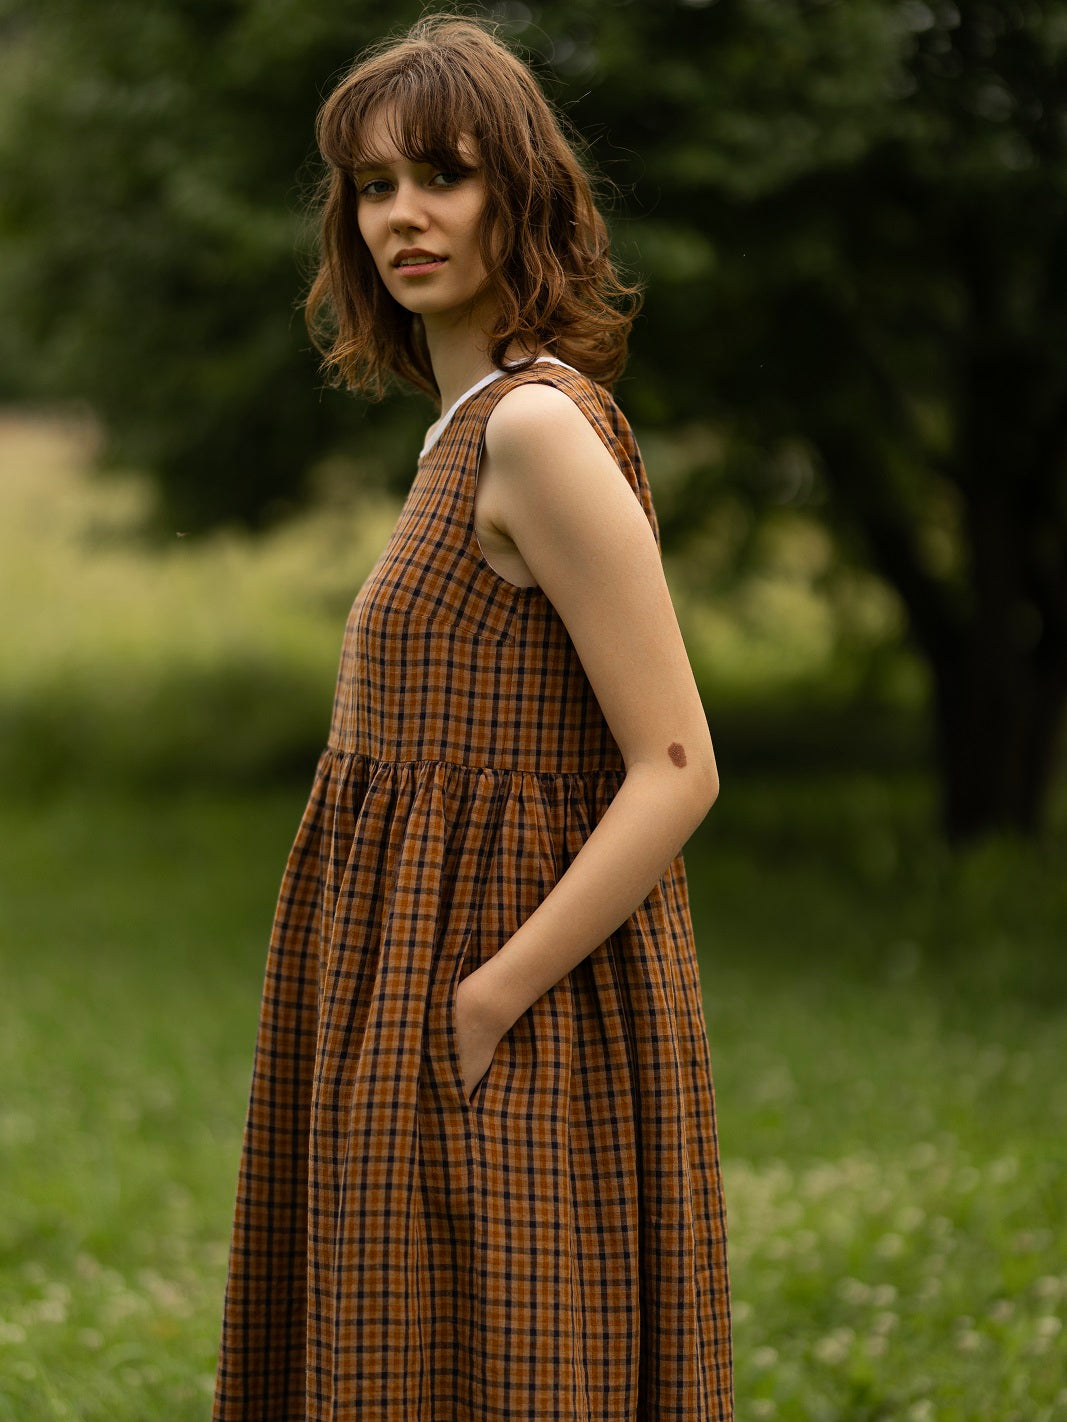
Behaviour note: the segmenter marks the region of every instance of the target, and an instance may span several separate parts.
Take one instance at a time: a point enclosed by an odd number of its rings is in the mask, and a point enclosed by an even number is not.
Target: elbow
[[[707,788],[709,796],[707,807],[709,811],[719,796],[720,783],[717,768],[713,763],[710,769]]]
[[[713,766],[710,770],[703,767],[693,766],[688,786],[684,787],[681,798],[676,800],[679,815],[684,817],[685,835],[687,839],[704,821],[717,798],[719,786],[718,777]],[[672,793],[677,797],[680,789],[676,784]]]
[[[710,753],[707,757],[702,757],[686,769],[689,776],[688,794],[696,824],[701,823],[710,811],[719,794],[720,782],[714,758]]]
[[[710,811],[718,797],[720,785],[717,767],[713,757],[709,763],[701,767],[700,776],[700,802],[703,808],[702,818]]]
[[[705,725],[703,736],[699,736],[690,752],[688,770],[691,775],[691,788],[701,813],[701,820],[708,813],[718,797],[720,786],[717,764],[712,741]]]
[[[701,811],[701,820],[709,812],[719,795],[720,784],[716,759],[710,736],[700,748],[700,753],[695,759],[694,770]]]
[[[719,794],[720,784],[716,760],[710,735],[704,739],[693,759],[692,769],[694,780],[694,791],[698,798],[704,814],[710,811]]]

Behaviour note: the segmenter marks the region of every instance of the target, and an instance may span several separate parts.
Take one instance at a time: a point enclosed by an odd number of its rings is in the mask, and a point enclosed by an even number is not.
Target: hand
[[[470,1100],[477,1086],[488,1070],[502,1035],[499,1024],[484,998],[483,987],[484,979],[479,977],[480,970],[476,969],[461,980],[456,991],[455,1008],[456,1042],[466,1098]]]

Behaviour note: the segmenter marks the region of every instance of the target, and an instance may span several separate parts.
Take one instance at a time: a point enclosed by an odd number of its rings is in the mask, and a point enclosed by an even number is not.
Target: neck
[[[496,368],[489,353],[485,317],[475,309],[463,316],[451,316],[446,320],[424,318],[426,337],[431,363],[441,398],[442,414],[472,386]],[[506,354],[507,361],[522,359],[524,352],[514,346]]]

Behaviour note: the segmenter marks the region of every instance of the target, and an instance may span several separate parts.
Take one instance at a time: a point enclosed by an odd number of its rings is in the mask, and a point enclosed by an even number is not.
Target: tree
[[[372,428],[376,448],[388,455],[402,434],[394,411],[362,409],[344,395],[323,395],[299,307],[304,287],[305,211],[315,179],[313,125],[321,93],[335,73],[380,30],[380,13],[366,0],[310,7],[293,0],[104,0],[87,7],[74,0],[0,0],[4,43],[0,89],[0,150],[8,184],[0,231],[0,293],[12,327],[0,340],[9,391],[41,397],[83,397],[101,414],[109,440],[102,462],[147,468],[159,483],[161,528],[195,530],[226,520],[259,526],[288,513],[306,493],[306,473],[318,457],[342,443],[357,448]]]
[[[699,465],[662,519],[666,538],[681,538],[707,516],[710,485],[730,483],[755,497],[786,451],[809,466],[792,497],[826,496],[826,517],[900,593],[914,644],[931,669],[946,832],[958,840],[994,827],[1034,832],[1041,823],[1067,696],[1067,281],[1067,5],[1066,1],[832,0],[547,0],[537,8],[509,1],[496,6],[621,189],[616,231],[650,286],[624,399],[642,427],[701,419],[717,427],[727,451],[715,466]],[[319,395],[299,312],[300,183],[307,177],[314,109],[330,78],[382,25],[366,0],[308,7],[290,0],[103,0],[89,9],[67,0],[0,0],[6,43],[0,111],[0,149],[12,190],[0,231],[0,286],[10,321],[0,355],[18,388],[89,397],[113,431],[113,455],[155,469],[169,519],[184,527],[237,516],[254,523],[285,512],[316,457],[373,429],[376,448],[415,452],[389,406],[366,414],[340,394]],[[422,8],[409,3],[389,18],[400,25]]]
[[[663,69],[653,69],[655,101],[623,110],[610,96],[632,93],[660,41],[660,8],[637,11],[624,71],[615,70],[609,92],[588,95],[589,115],[626,138],[642,159],[634,172],[664,253],[640,351],[646,360],[639,384],[672,412],[700,409],[733,434],[732,476],[743,481],[799,439],[828,494],[829,517],[843,534],[854,537],[904,602],[913,641],[931,669],[945,830],[958,841],[994,828],[1036,832],[1043,819],[1067,698],[1067,44],[1067,7],[1062,4],[800,4],[787,0],[739,1],[707,11],[702,41],[692,32]],[[695,468],[669,527],[696,527],[708,473]]]

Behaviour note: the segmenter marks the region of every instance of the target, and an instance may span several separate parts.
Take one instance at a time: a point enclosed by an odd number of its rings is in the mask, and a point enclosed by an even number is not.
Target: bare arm
[[[462,984],[501,1036],[532,1004],[617,929],[642,903],[712,806],[718,792],[718,777],[709,730],[674,612],[653,533],[639,501],[596,432],[573,402],[553,387],[530,384],[504,395],[487,423],[484,458],[491,462],[498,501],[495,521],[512,541],[565,624],[626,767],[624,780],[612,802],[560,880],[512,937]]]

